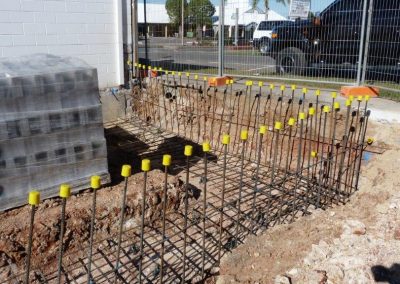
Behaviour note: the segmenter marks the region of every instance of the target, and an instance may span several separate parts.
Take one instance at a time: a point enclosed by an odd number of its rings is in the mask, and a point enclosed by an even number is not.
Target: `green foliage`
[[[191,0],[188,6],[188,14],[189,20],[191,23],[195,23],[197,25],[210,25],[211,23],[211,18],[214,14],[216,10],[215,9],[214,5],[212,4],[210,0]]]
[[[182,4],[182,0],[167,0],[165,4],[166,10],[172,24],[181,24],[181,14]],[[187,15],[188,5],[187,0],[183,0],[184,2],[184,16],[186,19]]]

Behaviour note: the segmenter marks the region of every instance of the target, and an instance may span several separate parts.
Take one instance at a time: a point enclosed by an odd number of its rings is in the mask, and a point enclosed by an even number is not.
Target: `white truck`
[[[257,26],[253,34],[253,37],[252,41],[253,47],[257,49],[263,54],[267,53],[269,44],[272,36],[272,30],[276,27],[286,23],[291,20],[282,20],[278,21],[261,21]]]

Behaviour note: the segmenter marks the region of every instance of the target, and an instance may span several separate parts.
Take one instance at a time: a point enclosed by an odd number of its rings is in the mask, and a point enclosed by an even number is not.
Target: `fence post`
[[[363,62],[364,47],[365,39],[365,31],[367,11],[367,0],[364,0],[363,3],[363,11],[361,29],[360,39],[359,54],[358,64],[357,73],[357,80],[356,85],[359,86],[361,85],[361,78]]]
[[[374,0],[370,0],[369,4],[368,17],[368,21],[366,35],[366,42],[364,54],[363,65],[361,81],[361,83],[365,83],[366,72],[368,61],[369,48],[370,42],[371,24],[372,20],[373,6]]]
[[[223,76],[224,68],[224,12],[225,0],[220,0],[219,13],[218,37],[218,76]]]

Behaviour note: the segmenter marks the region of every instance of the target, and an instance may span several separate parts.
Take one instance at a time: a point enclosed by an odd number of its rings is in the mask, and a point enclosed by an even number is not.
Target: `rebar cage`
[[[120,231],[103,240],[91,241],[86,239],[79,251],[66,250],[60,259],[59,272],[46,270],[42,267],[31,267],[30,283],[109,283],[156,283],[201,282],[216,273],[222,256],[236,247],[249,235],[258,234],[275,225],[290,222],[319,208],[325,209],[334,204],[344,204],[357,189],[363,154],[367,146],[366,137],[369,115],[368,98],[349,99],[341,107],[334,92],[329,103],[321,101],[319,91],[313,93],[295,86],[265,86],[263,82],[247,81],[244,86],[227,79],[226,85],[218,88],[209,86],[206,78],[194,74],[166,71],[157,68],[135,64],[140,83],[132,91],[134,118],[105,127],[107,135],[115,135],[123,129],[137,138],[123,140],[122,147],[142,160],[150,160],[153,168],[164,170],[165,182],[160,199],[159,215],[147,215],[153,199],[147,188],[148,163],[143,168],[144,187],[137,202],[142,204],[140,208],[141,222],[127,229],[123,227],[127,218],[126,191],[131,189],[125,186],[119,219]],[[181,205],[171,211],[168,177],[182,174]],[[24,269],[17,271],[5,283],[23,281]],[[91,219],[97,223],[95,195]],[[163,158],[164,153],[172,155],[172,164]],[[129,175],[124,178],[127,185]],[[91,236],[97,232],[92,228]],[[59,241],[62,250],[64,243]]]

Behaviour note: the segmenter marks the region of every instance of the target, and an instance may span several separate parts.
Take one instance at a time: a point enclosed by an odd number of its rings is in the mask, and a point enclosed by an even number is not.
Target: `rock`
[[[330,215],[332,217],[336,215],[336,213],[335,212],[331,212]]]
[[[279,275],[275,277],[274,284],[291,284],[291,283],[288,277],[281,275]]]
[[[259,252],[255,252],[254,255],[254,257],[259,257],[260,255],[260,253]]]
[[[346,220],[344,225],[343,226],[343,234],[346,235],[353,235],[351,234],[360,235],[365,235],[366,233],[366,229],[365,224],[360,221],[356,220]]]
[[[397,227],[394,232],[394,239],[396,240],[400,240],[400,227]]]
[[[295,277],[299,272],[300,271],[296,268],[294,268],[287,272],[287,276],[288,275],[291,277]]]
[[[132,218],[132,219],[127,220],[124,225],[125,229],[128,229],[138,227],[138,224],[135,219]]]

